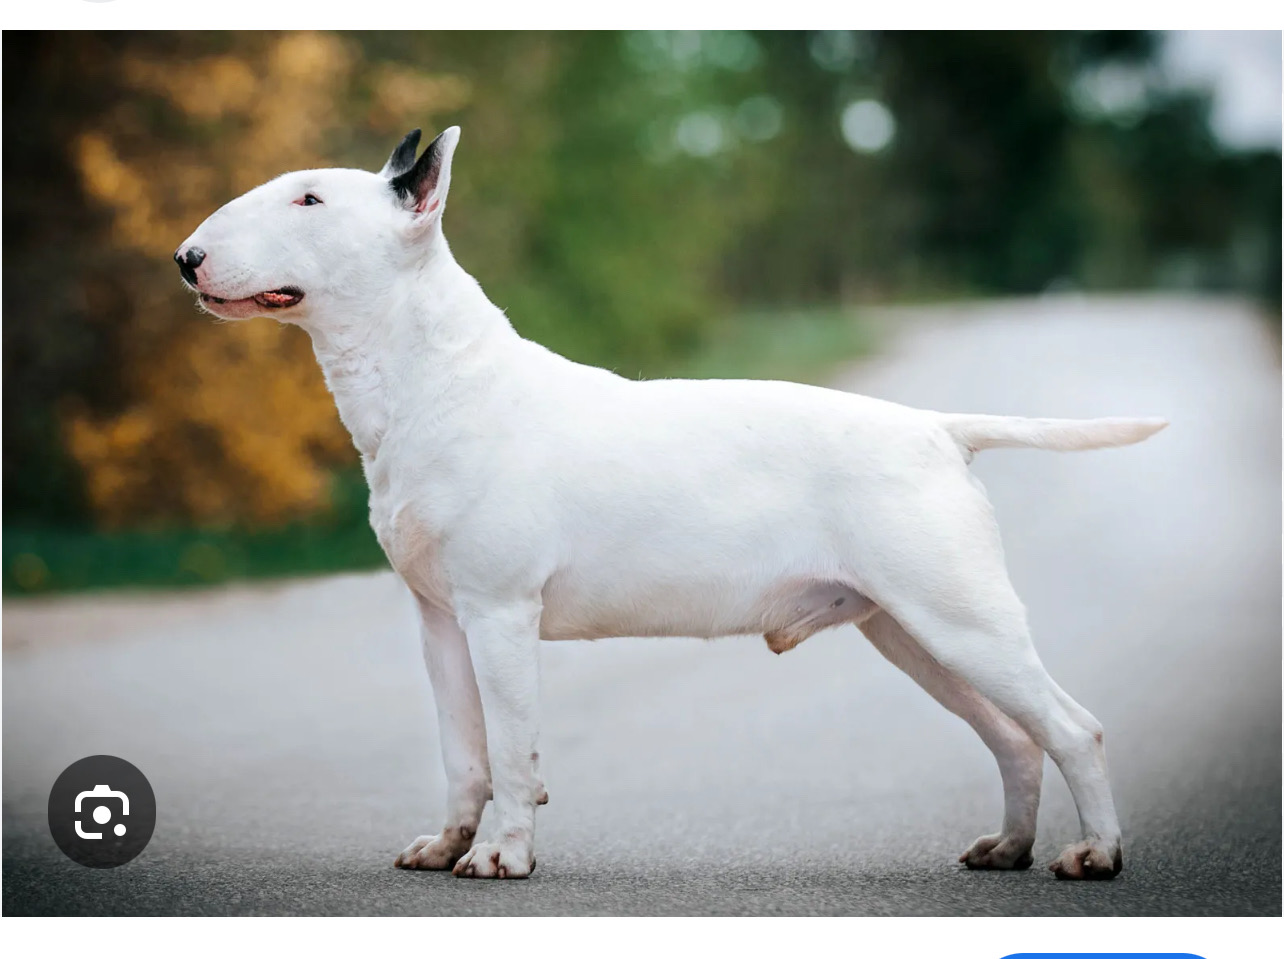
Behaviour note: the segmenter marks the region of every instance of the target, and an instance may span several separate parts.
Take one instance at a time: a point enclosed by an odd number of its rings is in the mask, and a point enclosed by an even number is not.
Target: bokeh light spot
[[[889,110],[880,102],[870,99],[863,99],[849,104],[843,111],[840,122],[843,138],[853,150],[862,153],[876,153],[887,147],[895,134],[895,122]]]

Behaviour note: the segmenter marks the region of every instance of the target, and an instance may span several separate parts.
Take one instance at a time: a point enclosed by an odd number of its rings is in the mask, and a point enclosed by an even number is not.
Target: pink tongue
[[[261,294],[259,298],[268,304],[275,305],[285,305],[291,303],[296,297],[292,294],[276,292],[266,292]]]

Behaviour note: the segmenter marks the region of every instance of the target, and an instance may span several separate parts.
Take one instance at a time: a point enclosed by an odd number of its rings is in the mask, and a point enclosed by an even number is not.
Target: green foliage
[[[6,526],[3,539],[3,586],[5,593],[26,594],[123,587],[166,588],[208,585],[234,579],[295,576],[386,566],[386,561],[367,520],[367,491],[360,470],[353,468],[335,474],[336,495],[329,511],[313,520],[274,528],[166,529],[108,531],[44,526]]]
[[[671,108],[667,99],[648,86],[623,49],[622,37],[610,35],[572,44],[560,37],[557,74],[548,90],[545,108],[554,127],[544,154],[531,160],[543,166],[537,211],[525,228],[525,267],[498,277],[487,287],[521,332],[577,360],[621,368],[671,358],[689,350],[702,324],[721,312],[711,284],[716,256],[735,217],[720,216],[712,198],[717,185],[693,164],[654,164],[642,157],[638,117],[653,117]],[[456,245],[463,262],[476,261],[483,276],[491,272],[480,249],[474,256],[465,239]]]
[[[874,343],[872,328],[850,309],[820,308],[751,312],[707,329],[699,349],[674,365],[668,375],[684,378],[736,378],[785,380],[823,385],[835,370],[872,350]],[[663,371],[646,371],[648,375],[666,375]]]

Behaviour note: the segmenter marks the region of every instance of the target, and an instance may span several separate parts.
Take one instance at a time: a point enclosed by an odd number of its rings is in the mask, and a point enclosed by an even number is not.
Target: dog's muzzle
[[[195,270],[202,263],[206,256],[205,252],[200,247],[190,247],[185,251],[181,248],[174,254],[174,260],[178,265],[183,279],[193,287],[197,286],[198,282]]]

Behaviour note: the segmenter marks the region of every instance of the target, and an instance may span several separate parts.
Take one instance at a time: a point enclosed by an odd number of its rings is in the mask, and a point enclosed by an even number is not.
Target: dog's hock
[[[402,205],[420,219],[420,224],[425,228],[439,221],[443,212],[450,182],[451,160],[460,135],[458,126],[449,128],[438,135],[413,164],[409,164],[419,139],[419,131],[412,131],[393,152],[383,170],[392,173],[390,185]]]

